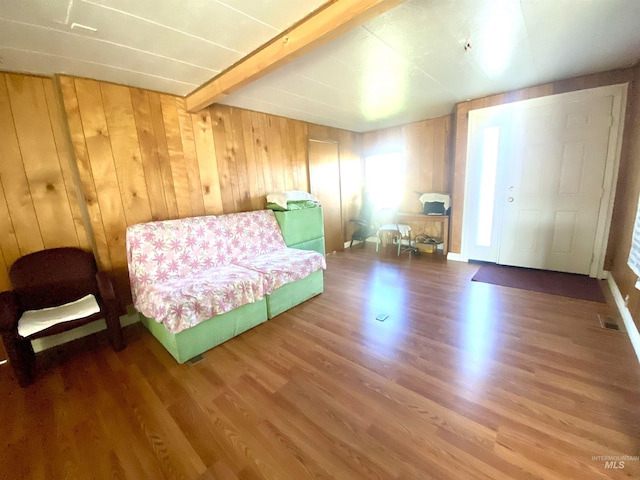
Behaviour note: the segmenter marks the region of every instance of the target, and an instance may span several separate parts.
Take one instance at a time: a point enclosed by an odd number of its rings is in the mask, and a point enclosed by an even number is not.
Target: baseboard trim
[[[344,242],[344,248],[346,249],[350,247],[351,245],[351,241],[346,241],[348,242]],[[353,240],[353,246],[355,246],[362,243],[362,241],[357,240]]]
[[[640,362],[640,334],[629,310],[626,305],[621,293],[613,277],[610,272],[605,272],[608,285],[613,296],[616,305],[623,321],[629,337],[639,362]]]
[[[447,256],[447,260],[457,261],[461,262],[465,262],[467,261],[463,259],[461,254],[460,253],[448,252]]]
[[[46,337],[35,339],[31,341],[35,353],[72,341],[107,329],[105,319],[101,319],[63,333]],[[120,317],[122,328],[140,321],[138,313],[134,311]]]

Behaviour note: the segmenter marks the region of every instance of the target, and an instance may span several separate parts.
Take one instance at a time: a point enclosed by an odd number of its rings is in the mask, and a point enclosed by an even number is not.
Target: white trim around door
[[[627,84],[619,84],[543,97],[470,111],[469,120],[467,159],[463,213],[461,260],[466,261],[471,257],[469,244],[473,230],[478,228],[478,176],[476,171],[474,176],[473,165],[482,148],[478,142],[485,125],[492,126],[496,118],[508,119],[510,114],[528,108],[550,107],[560,104],[568,104],[605,96],[613,97],[606,164],[603,176],[602,192],[595,230],[595,238],[589,272],[590,277],[605,278],[606,274],[603,268],[608,236],[610,228],[621,152],[627,93]],[[494,228],[499,228],[500,216],[499,207],[495,207],[497,211]],[[493,234],[491,242],[500,242],[499,235]],[[510,128],[504,128],[505,134],[511,135]],[[498,167],[498,176],[505,171]]]

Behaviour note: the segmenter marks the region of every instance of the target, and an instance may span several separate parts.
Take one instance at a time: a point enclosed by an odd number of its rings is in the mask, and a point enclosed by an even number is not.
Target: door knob
[[[508,197],[507,200],[509,203],[513,202],[514,200],[514,198],[512,197]]]

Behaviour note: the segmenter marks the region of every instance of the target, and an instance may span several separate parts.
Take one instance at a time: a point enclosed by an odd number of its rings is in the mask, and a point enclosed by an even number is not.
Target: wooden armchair
[[[30,385],[34,380],[35,356],[30,340],[63,332],[102,318],[106,321],[110,344],[116,352],[125,347],[119,317],[119,303],[111,281],[105,272],[99,272],[92,254],[77,248],[54,248],[33,253],[20,258],[10,267],[9,276],[14,290],[0,292],[0,331],[9,359],[20,385],[24,387]]]

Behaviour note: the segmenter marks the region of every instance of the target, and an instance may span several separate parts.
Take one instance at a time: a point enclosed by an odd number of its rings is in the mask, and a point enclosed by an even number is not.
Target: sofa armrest
[[[15,293],[11,291],[0,292],[0,331],[7,332],[14,332],[17,328],[17,324],[22,313],[17,300]]]

